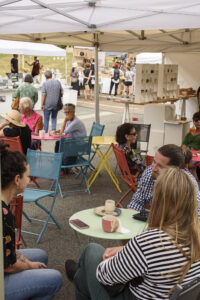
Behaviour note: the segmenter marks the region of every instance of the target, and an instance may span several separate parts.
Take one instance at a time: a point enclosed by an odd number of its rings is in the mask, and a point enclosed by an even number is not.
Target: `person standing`
[[[12,109],[18,109],[19,105],[19,100],[24,97],[27,97],[31,99],[32,103],[32,105],[33,109],[35,105],[38,100],[38,90],[32,85],[33,81],[32,75],[28,74],[25,77],[24,82],[18,87],[13,96],[14,100],[11,105]]]
[[[91,102],[93,100],[92,95],[92,87],[91,78],[92,72],[90,63],[86,62],[84,72],[83,70],[83,75],[84,81],[83,79],[84,91],[84,99],[87,100],[87,89],[89,89],[90,97]]]
[[[77,63],[73,63],[72,65],[72,69],[70,73],[70,77],[72,89],[77,91],[78,92],[78,96],[80,96],[80,92],[79,79],[79,73],[77,69]]]
[[[11,60],[11,73],[18,73],[18,55],[16,54],[14,54],[12,59]]]
[[[51,115],[52,125],[52,130],[56,130],[57,116],[58,110],[59,110],[58,106],[60,99],[63,95],[63,89],[60,82],[58,80],[52,79],[52,73],[49,69],[45,72],[46,82],[43,83],[42,88],[41,108],[44,112],[44,129],[46,133],[48,132],[50,115]]]
[[[40,69],[44,66],[41,66],[37,57],[36,55],[34,58],[34,62],[30,64],[26,61],[26,64],[30,65],[28,66],[33,66],[32,71],[32,77],[38,76],[40,73]]]
[[[124,88],[122,95],[122,98],[125,97],[127,91],[128,93],[127,98],[130,98],[131,96],[132,90],[132,86],[134,79],[134,74],[130,69],[130,67],[127,67],[127,69],[125,73]]]
[[[113,69],[111,71],[111,80],[110,84],[109,97],[107,97],[107,100],[110,100],[110,98],[112,91],[114,85],[115,87],[115,91],[114,96],[118,95],[117,94],[118,87],[120,80],[120,76],[124,74],[122,72],[119,68],[119,64],[117,63],[115,63]]]

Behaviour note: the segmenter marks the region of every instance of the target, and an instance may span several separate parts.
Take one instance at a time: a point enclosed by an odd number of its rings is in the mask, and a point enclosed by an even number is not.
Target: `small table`
[[[92,141],[92,145],[94,149],[99,157],[100,160],[94,171],[93,171],[88,180],[89,187],[91,187],[91,186],[102,169],[104,166],[112,180],[117,188],[120,193],[121,191],[121,190],[119,186],[119,182],[117,178],[111,168],[108,162],[109,157],[110,157],[113,152],[112,146],[111,145],[112,143],[116,145],[117,145],[117,143],[114,137],[108,136],[96,136],[98,137],[93,137]],[[108,146],[106,152],[104,153],[101,151],[100,146]]]
[[[38,135],[36,135],[32,134],[31,137],[33,141],[33,139],[36,140],[60,140],[60,138],[61,136],[53,136],[48,134],[50,133],[45,133],[45,137],[43,138],[42,138]],[[61,137],[68,137],[68,135],[64,135],[64,136]]]
[[[69,224],[75,231],[75,233],[79,232],[79,233],[92,237],[113,240],[125,240],[130,239],[137,235],[143,231],[144,231],[147,226],[147,223],[137,220],[133,218],[132,217],[133,214],[137,213],[130,209],[121,209],[121,214],[117,217],[121,222],[122,226],[130,230],[130,232],[125,234],[119,233],[118,232],[110,233],[104,232],[102,228],[102,217],[95,214],[92,207],[92,209],[89,209],[77,212],[70,217],[69,221],[73,219],[79,219],[90,226],[89,227],[88,229],[80,229],[70,223]],[[80,241],[79,244],[80,246]]]

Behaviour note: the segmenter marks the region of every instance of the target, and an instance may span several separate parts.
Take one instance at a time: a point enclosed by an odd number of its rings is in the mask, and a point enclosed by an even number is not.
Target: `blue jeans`
[[[32,300],[48,300],[53,298],[59,290],[62,284],[62,276],[59,271],[51,269],[29,269],[31,270],[26,270],[18,273],[6,274],[4,278],[5,294],[5,300],[26,300],[30,298]],[[40,249],[24,249],[19,251],[27,258],[31,261],[38,261],[47,264],[48,258],[46,252]]]
[[[50,114],[51,116],[52,130],[56,130],[57,116],[58,111],[54,109],[55,110],[52,110],[44,109],[44,129],[46,133],[48,132],[49,124]]]

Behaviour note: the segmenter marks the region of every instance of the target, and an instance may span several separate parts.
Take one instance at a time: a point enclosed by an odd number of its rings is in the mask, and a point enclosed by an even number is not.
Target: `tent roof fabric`
[[[105,51],[138,52],[146,51],[153,52],[192,52],[199,51],[200,47],[200,4],[199,0],[192,0],[189,2],[185,0],[150,0],[142,0],[138,1],[130,0],[63,0],[0,0],[0,38],[5,39],[19,40],[44,43],[59,44],[91,47],[98,43],[100,50]]]
[[[11,54],[15,53],[18,54],[31,55],[50,56],[63,56],[67,55],[65,50],[55,46],[55,45],[44,44],[32,43],[20,42],[5,40],[0,40],[0,53],[7,54]]]

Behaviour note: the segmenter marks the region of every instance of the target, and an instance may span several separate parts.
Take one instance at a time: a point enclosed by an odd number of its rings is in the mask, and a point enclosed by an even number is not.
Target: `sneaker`
[[[65,269],[67,277],[70,281],[73,281],[74,279],[74,277],[76,273],[78,265],[74,260],[67,260],[65,263]]]
[[[110,100],[112,98],[109,96],[108,95],[107,100]]]

